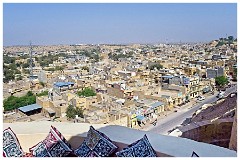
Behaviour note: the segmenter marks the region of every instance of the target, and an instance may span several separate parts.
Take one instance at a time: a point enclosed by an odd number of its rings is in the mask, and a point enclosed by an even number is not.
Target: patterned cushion
[[[35,157],[31,154],[33,153],[26,153],[22,156],[25,157]]]
[[[87,134],[87,138],[84,141],[74,152],[77,156],[82,157],[108,157],[112,155],[117,149],[118,147],[114,145],[110,139],[104,134],[96,130],[91,126],[90,125],[90,129]]]
[[[63,157],[67,156],[71,153],[73,152],[70,145],[62,135],[55,127],[51,126],[50,132],[46,138],[33,147],[29,149],[33,156],[38,157]]]
[[[192,157],[199,157],[199,155],[195,152],[193,151],[191,158]]]
[[[21,157],[25,154],[24,153],[15,134],[11,129],[10,127],[6,129],[3,132],[3,156],[6,157]]]
[[[120,151],[115,154],[119,157],[156,157],[156,154],[149,141],[148,140],[147,136],[145,134],[144,137],[141,139],[133,143],[126,148],[125,148],[121,151]]]

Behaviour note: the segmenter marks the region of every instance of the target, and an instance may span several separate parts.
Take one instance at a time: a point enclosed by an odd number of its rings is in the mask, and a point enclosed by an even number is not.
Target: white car
[[[196,99],[199,101],[201,101],[205,100],[205,97],[204,96],[200,96]]]
[[[222,92],[220,91],[217,96],[217,98],[223,98],[225,93],[226,92]]]

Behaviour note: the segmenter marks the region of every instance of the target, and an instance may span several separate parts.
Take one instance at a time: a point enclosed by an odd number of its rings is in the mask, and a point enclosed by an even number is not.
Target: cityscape
[[[160,4],[60,4],[30,4],[4,3],[3,8],[3,96],[3,157],[10,157],[237,157],[237,27],[237,4]],[[193,19],[201,14],[200,10],[215,7],[212,17],[217,13],[223,12],[228,16],[211,20],[214,26],[225,21],[224,17],[230,21],[227,25],[223,24],[216,29],[206,27],[206,32],[191,34],[195,29],[203,28],[200,23],[198,27],[194,26],[196,20],[192,20],[192,26],[187,29],[182,25],[178,24],[182,33],[174,33],[177,26],[166,28],[165,33],[157,32],[152,25],[168,25],[168,21],[158,19],[158,8],[164,7],[171,10],[162,15],[170,19],[175,16],[180,20],[173,23],[184,23],[184,14],[167,16],[175,6],[177,12],[184,8],[187,16],[189,10],[197,10],[191,17],[185,16],[186,20]],[[81,17],[86,16],[80,23],[73,17],[60,27],[63,22],[57,22],[52,29],[51,19],[57,18],[53,10],[61,9]],[[11,21],[24,12],[22,16],[26,16],[29,11],[22,11],[30,7],[32,14],[23,23]],[[125,27],[123,33],[110,25],[119,25],[118,21],[110,21],[115,16]],[[135,16],[146,17],[152,14],[150,19],[141,20],[141,23],[150,23],[139,27],[135,26],[139,23]],[[30,34],[34,29],[28,32],[24,31],[31,22],[37,33]],[[59,32],[70,35],[63,38],[54,34]],[[74,26],[71,32],[71,25],[78,25],[80,32],[76,33]],[[35,23],[35,15],[45,18]],[[87,29],[94,30],[95,37],[90,33],[85,33]],[[73,9],[85,8],[84,14]],[[40,14],[41,8],[45,8],[47,12]],[[103,37],[111,36],[110,32],[116,34],[108,39]],[[139,40],[129,35],[139,35]],[[141,13],[145,6],[146,15]],[[89,14],[95,8],[97,13]],[[203,19],[207,18],[208,14],[203,14]],[[108,13],[111,6],[112,16]],[[89,22],[83,20],[92,17]],[[78,34],[82,34],[77,41]],[[93,27],[92,23],[99,24]],[[148,36],[153,33],[157,36]],[[133,14],[127,19],[129,13]],[[13,8],[17,13],[12,13]],[[49,35],[49,39],[43,40]],[[229,20],[230,14],[233,19]],[[89,34],[89,38],[84,39]]]

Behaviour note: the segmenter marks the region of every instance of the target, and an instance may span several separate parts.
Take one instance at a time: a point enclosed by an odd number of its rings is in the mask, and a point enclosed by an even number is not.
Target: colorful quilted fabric
[[[199,155],[195,152],[193,151],[191,158],[192,157],[199,157]]]
[[[55,127],[51,126],[50,132],[46,138],[33,147],[29,149],[33,156],[38,157],[63,157],[67,156],[71,153],[73,152],[70,145],[62,135]]]
[[[31,154],[33,153],[25,153],[23,157],[35,157]]]
[[[125,148],[121,151],[120,151],[115,154],[119,157],[156,157],[156,153],[152,147],[146,135],[143,135],[145,136],[141,139],[133,143],[126,148]]]
[[[6,129],[3,132],[3,156],[6,157],[21,157],[25,154],[24,153],[15,134],[11,129],[10,127]]]
[[[84,141],[79,147],[79,148],[74,151],[75,154],[80,157],[108,157],[112,155],[117,149],[118,147],[112,143],[112,141],[104,134],[96,130],[91,126],[90,125],[90,129],[87,134],[87,138]]]

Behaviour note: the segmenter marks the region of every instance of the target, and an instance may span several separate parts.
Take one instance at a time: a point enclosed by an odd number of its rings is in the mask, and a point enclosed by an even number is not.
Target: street
[[[215,92],[215,94],[208,97],[203,101],[199,103],[194,104],[194,106],[192,107],[188,105],[188,104],[183,107],[182,107],[176,112],[174,112],[170,114],[166,117],[162,119],[159,119],[156,126],[153,126],[153,125],[145,129],[147,131],[155,132],[156,133],[166,135],[168,134],[168,131],[180,125],[186,118],[190,118],[196,110],[198,110],[201,106],[205,104],[209,104],[218,100],[217,96],[218,92]],[[227,88],[225,92],[225,96],[229,95],[229,93],[235,92],[237,88],[237,86],[235,85],[230,88]]]

